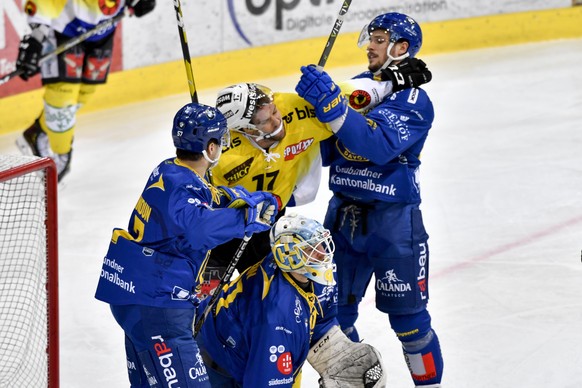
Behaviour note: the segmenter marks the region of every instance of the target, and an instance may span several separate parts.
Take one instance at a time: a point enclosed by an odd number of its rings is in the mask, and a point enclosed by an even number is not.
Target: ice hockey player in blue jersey
[[[301,67],[302,76],[296,88],[298,94],[314,105],[317,117],[330,125],[335,135],[321,147],[324,165],[330,166],[329,188],[335,193],[329,203],[324,224],[333,234],[337,248],[335,257],[338,269],[338,320],[343,331],[354,341],[360,340],[355,325],[358,314],[358,308],[373,274],[375,275],[376,308],[388,315],[391,327],[400,341],[415,387],[441,387],[443,360],[437,336],[431,325],[431,318],[426,308],[429,296],[428,289],[429,252],[426,233],[419,207],[421,200],[418,176],[420,163],[420,155],[434,118],[433,106],[426,92],[419,88],[401,90],[387,97],[365,115],[359,114],[348,106],[340,90],[327,73],[318,71],[314,66]],[[360,42],[367,45],[368,70],[358,77],[382,78],[383,70],[417,54],[422,44],[422,33],[420,27],[411,17],[398,13],[388,13],[377,16],[363,29]]]
[[[296,214],[282,216],[271,229],[270,236],[272,251],[264,260],[250,267],[237,278],[222,288],[217,301],[203,324],[197,339],[213,387],[298,387],[300,383],[300,370],[306,358],[321,376],[320,383],[327,387],[384,387],[385,377],[379,353],[370,345],[350,341],[340,329],[336,319],[337,289],[335,283],[333,258],[334,244],[329,231],[316,221]],[[198,315],[204,310],[210,298],[206,298],[200,305]]]
[[[113,316],[124,331],[128,373],[131,387],[210,387],[206,369],[193,336],[192,325],[201,279],[210,249],[231,239],[269,229],[277,210],[277,201],[271,194],[263,192],[249,193],[239,188],[212,187],[203,177],[219,159],[224,145],[228,144],[228,132],[224,116],[216,108],[198,104],[187,104],[176,113],[173,123],[172,135],[177,157],[166,159],[153,170],[131,215],[127,230],[115,229],[103,264],[95,298],[110,304]]]

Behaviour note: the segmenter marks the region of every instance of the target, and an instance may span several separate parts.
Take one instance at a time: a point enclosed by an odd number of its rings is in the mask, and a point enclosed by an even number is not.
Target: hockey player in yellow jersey
[[[223,151],[224,162],[220,162],[212,171],[212,182],[217,185],[230,186],[241,185],[250,191],[264,190],[272,193],[279,199],[279,210],[278,217],[284,215],[286,207],[304,204],[314,200],[321,177],[321,160],[319,148],[319,142],[332,136],[331,130],[317,119],[311,105],[294,93],[273,93],[268,87],[252,83],[240,83],[226,88],[218,93],[216,107],[226,116],[231,134],[231,142],[229,147]],[[203,294],[214,288],[216,281],[232,258],[241,240],[235,240],[217,247],[212,251],[203,290]],[[270,250],[268,232],[254,235],[236,265],[239,272],[261,260]]]
[[[113,50],[113,40],[116,24],[101,29],[83,42],[40,64],[41,55],[48,53],[69,40],[82,34],[107,20],[114,18],[128,8],[131,14],[140,17],[152,11],[155,6],[155,0],[27,0],[24,6],[31,32],[23,37],[20,43],[16,66],[17,70],[22,70],[21,78],[26,80],[40,72],[45,90],[43,98],[44,107],[40,115],[16,142],[23,153],[52,158],[57,166],[59,181],[69,172],[72,154],[72,146],[76,121],[76,114],[79,108],[88,101],[95,91],[97,85],[105,83],[109,72]]]

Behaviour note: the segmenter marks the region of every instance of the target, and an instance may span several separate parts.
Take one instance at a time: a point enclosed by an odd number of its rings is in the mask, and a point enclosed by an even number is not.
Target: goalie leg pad
[[[386,382],[386,376],[380,353],[372,345],[361,343],[353,343],[337,326],[333,326],[310,350],[307,359],[310,364],[320,375],[320,387],[330,388],[369,388],[384,387]]]

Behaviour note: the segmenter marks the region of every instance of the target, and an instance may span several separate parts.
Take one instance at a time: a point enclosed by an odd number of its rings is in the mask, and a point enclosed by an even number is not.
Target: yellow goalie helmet
[[[282,271],[299,273],[311,280],[324,285],[335,285],[333,255],[335,248],[330,232],[317,221],[297,214],[290,214],[280,218],[271,229],[270,236],[271,247],[276,264]]]

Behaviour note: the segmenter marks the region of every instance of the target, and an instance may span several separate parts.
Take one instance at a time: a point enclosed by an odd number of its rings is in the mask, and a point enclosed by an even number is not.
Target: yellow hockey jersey
[[[314,109],[311,105],[294,93],[274,93],[274,103],[281,114],[286,135],[283,139],[266,150],[259,147],[242,134],[238,132],[231,131],[231,145],[223,153],[216,167],[211,170],[213,185],[233,186],[241,185],[251,192],[262,190],[278,195],[281,199],[283,207],[287,205],[297,187],[302,184],[309,186],[315,185],[313,192],[317,191],[321,169],[321,159],[319,145],[320,141],[327,139],[333,134],[327,125],[322,123],[316,118]],[[294,203],[298,205],[309,202],[312,198],[302,200],[294,197]]]

